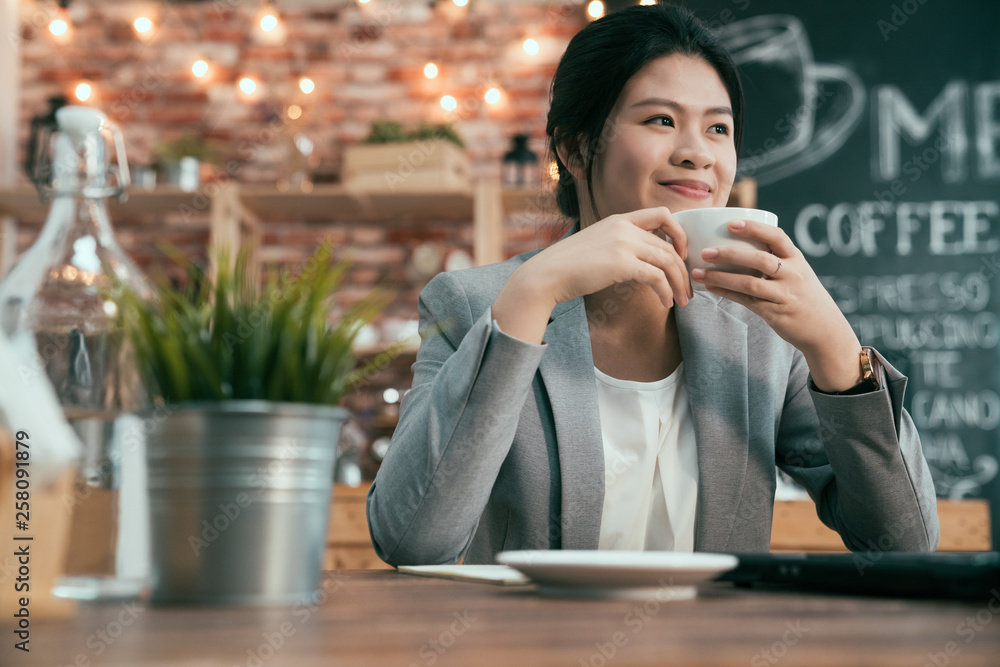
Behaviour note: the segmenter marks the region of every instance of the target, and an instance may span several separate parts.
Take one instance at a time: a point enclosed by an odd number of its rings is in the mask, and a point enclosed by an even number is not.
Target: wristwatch
[[[861,382],[846,390],[838,392],[828,392],[834,395],[858,395],[879,390],[880,386],[871,362],[871,356],[872,348],[868,347],[862,347],[859,358],[861,375]]]

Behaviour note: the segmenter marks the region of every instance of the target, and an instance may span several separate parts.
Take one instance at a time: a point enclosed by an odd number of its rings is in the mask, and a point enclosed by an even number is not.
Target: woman
[[[730,222],[732,234],[763,242],[771,251],[708,249],[703,258],[752,268],[756,276],[685,270],[686,238],[670,211],[725,205],[734,180],[743,124],[742,92],[734,64],[709,31],[686,11],[668,6],[636,6],[595,21],[572,39],[554,77],[547,130],[560,170],[558,201],[562,212],[577,221],[571,233],[545,250],[526,253],[499,264],[439,275],[421,292],[420,324],[445,329],[422,344],[390,449],[368,496],[368,517],[375,550],[389,564],[491,562],[498,551],[512,549],[663,549],[689,551],[768,551],[777,465],[808,489],[824,522],[838,531],[850,549],[934,550],[939,531],[933,487],[913,424],[901,405],[906,379],[871,350],[873,372],[862,378],[861,343],[798,250],[780,229],[748,221]],[[690,279],[708,288],[694,294]]]

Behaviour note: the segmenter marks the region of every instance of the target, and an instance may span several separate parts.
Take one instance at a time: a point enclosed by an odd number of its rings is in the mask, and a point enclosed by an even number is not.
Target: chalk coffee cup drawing
[[[717,34],[739,68],[744,82],[745,107],[748,111],[748,122],[739,168],[740,176],[754,177],[761,186],[781,180],[818,164],[837,152],[861,121],[866,95],[864,84],[854,72],[842,66],[815,62],[808,34],[802,21],[792,15],[759,15],[721,27]]]
[[[778,219],[775,213],[757,209],[729,207],[714,207],[710,208],[690,209],[672,213],[687,236],[688,258],[685,264],[689,272],[696,268],[750,274],[758,273],[744,267],[727,264],[706,262],[701,256],[702,251],[707,248],[737,247],[741,246],[768,250],[767,246],[761,243],[735,236],[729,232],[727,225],[732,220],[751,220],[774,226],[778,225]],[[705,290],[701,283],[692,280],[692,287],[697,290]]]

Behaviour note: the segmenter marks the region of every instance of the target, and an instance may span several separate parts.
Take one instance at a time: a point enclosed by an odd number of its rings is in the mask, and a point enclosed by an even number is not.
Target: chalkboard
[[[994,0],[842,0],[806,3],[795,0],[701,0],[684,3],[719,33],[740,65],[747,93],[747,130],[740,170],[759,181],[759,207],[777,212],[781,226],[802,250],[865,344],[873,345],[910,378],[905,403],[918,428],[939,496],[992,498],[994,540],[1000,533],[1000,254],[1000,4]]]

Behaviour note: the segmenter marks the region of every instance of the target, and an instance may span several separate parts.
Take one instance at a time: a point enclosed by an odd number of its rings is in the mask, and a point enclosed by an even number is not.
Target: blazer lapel
[[[676,309],[678,330],[684,365],[685,378],[698,448],[699,484],[694,546],[697,551],[725,551],[733,527],[747,472],[749,445],[747,325],[719,306],[716,296],[697,292],[686,307]]]
[[[548,347],[538,367],[549,398],[554,421],[561,479],[561,545],[563,549],[594,549],[598,548],[604,493],[604,457],[591,346],[583,299],[577,298],[557,305],[552,314],[545,336]]]

